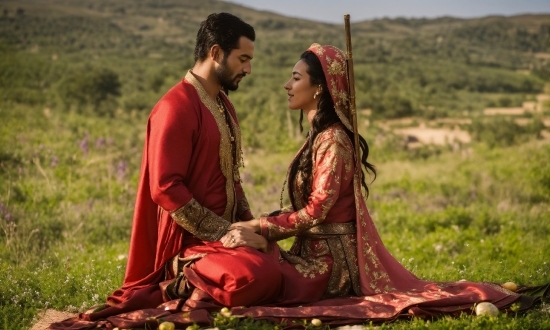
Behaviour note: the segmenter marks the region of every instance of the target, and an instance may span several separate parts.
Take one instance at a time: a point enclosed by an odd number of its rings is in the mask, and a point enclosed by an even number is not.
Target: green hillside
[[[289,114],[282,88],[296,59],[313,42],[344,47],[343,26],[295,19],[219,1],[115,1],[10,0],[0,3],[0,47],[4,60],[0,67],[1,98],[7,101],[36,104],[109,114],[119,111],[148,111],[165,91],[182,77],[191,66],[195,35],[199,24],[210,12],[229,11],[254,25],[258,35],[252,75],[244,80],[239,91],[231,96],[241,116],[243,127],[255,127],[255,132],[244,130],[245,143],[252,148],[274,147],[283,150],[295,147],[296,113]],[[446,17],[435,19],[382,19],[352,24],[358,108],[372,109],[375,118],[394,118],[407,116],[442,117],[478,112],[486,106],[519,105],[541,91],[545,82],[550,79],[549,53],[550,15],[524,15],[512,17],[489,17],[469,20]],[[93,81],[107,86],[92,88]],[[277,135],[269,134],[274,130],[285,132]]]

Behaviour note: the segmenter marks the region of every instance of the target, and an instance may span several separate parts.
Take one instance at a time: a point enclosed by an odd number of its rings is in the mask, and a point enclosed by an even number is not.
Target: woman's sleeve
[[[304,208],[292,213],[284,213],[277,216],[267,217],[260,218],[260,222],[261,234],[269,240],[278,240],[293,236],[302,231],[306,230],[324,222],[327,214],[338,199],[341,187],[342,181],[349,181],[353,174],[353,150],[347,136],[340,136],[345,132],[339,131],[337,133],[319,137],[314,146],[314,159],[313,168],[312,191],[308,199],[308,203]]]

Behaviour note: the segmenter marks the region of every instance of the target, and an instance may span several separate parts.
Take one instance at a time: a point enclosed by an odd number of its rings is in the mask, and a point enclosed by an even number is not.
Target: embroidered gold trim
[[[295,266],[296,270],[306,278],[314,278],[325,273],[329,270],[328,264],[326,261],[327,256],[322,256],[320,257],[299,258],[299,263],[296,263]]]
[[[195,236],[202,240],[213,241],[219,240],[226,232],[231,223],[218,215],[199,204],[195,199],[191,199],[187,204],[172,212],[169,213],[176,223]]]
[[[346,260],[346,256],[343,248],[342,243],[338,237],[326,240],[330,249],[331,255],[332,253],[333,263],[330,278],[325,291],[323,295],[323,299],[347,295],[351,294],[351,282],[350,275]]]
[[[236,164],[241,162],[235,162],[232,152],[230,137],[230,131],[223,114],[219,112],[217,104],[207,93],[202,85],[189,70],[185,78],[196,90],[202,103],[209,109],[218,127],[220,135],[220,145],[219,149],[220,163],[221,170],[226,179],[226,187],[227,203],[224,213],[222,217],[226,220],[232,222],[235,218],[236,207],[234,182],[238,177],[238,170],[235,169]],[[228,114],[231,119],[231,123],[235,136],[237,153],[240,153],[240,132],[232,116]]]
[[[387,273],[383,268],[381,263],[377,255],[374,251],[373,246],[377,244],[377,241],[369,242],[368,233],[363,237],[357,237],[357,248],[361,250],[366,257],[367,264],[359,265],[359,269],[364,272],[365,272],[370,281],[369,286],[375,293],[386,293],[395,290]],[[354,187],[355,201],[357,212],[358,225],[365,227],[366,223],[364,219],[365,215],[362,211],[361,213],[362,208],[361,203],[365,203],[362,199],[361,182],[359,172],[360,170],[355,172],[353,181]],[[360,242],[361,238],[364,242]],[[363,243],[363,247],[359,245]]]
[[[235,156],[233,169],[234,169],[234,182],[240,182],[240,178],[239,167],[244,167],[244,161],[242,155],[242,150],[241,131],[235,120],[228,110],[228,115],[230,118],[233,132],[235,136]],[[224,96],[220,98],[225,102],[226,100],[234,111],[235,107],[225,93],[224,94],[222,90],[221,94]]]
[[[266,223],[265,227],[267,228],[267,234],[266,239],[270,240],[270,241],[286,239],[287,238],[295,235],[298,231],[296,228],[288,228],[280,226],[277,225],[270,222],[265,218],[260,218],[260,221],[264,221]]]
[[[339,235],[356,234],[356,226],[355,222],[347,222],[345,223],[323,223],[302,232],[297,236],[306,236],[306,237],[314,235]]]
[[[346,261],[353,292],[358,296],[362,296],[358,265],[357,252],[357,241],[355,235],[344,235],[339,237],[342,244],[345,258]]]

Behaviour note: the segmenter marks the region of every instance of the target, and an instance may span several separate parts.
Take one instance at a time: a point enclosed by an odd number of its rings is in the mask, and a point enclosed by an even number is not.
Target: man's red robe
[[[198,272],[194,277],[198,287],[209,281],[205,291],[221,304],[235,302],[242,305],[250,297],[252,303],[271,298],[268,296],[278,294],[277,284],[267,292],[259,291],[247,282],[258,276],[269,278],[273,281],[281,281],[271,269],[277,267],[276,260],[253,249],[245,247],[231,250],[230,257],[217,240],[210,242],[198,239],[175,222],[172,215],[193,201],[218,216],[220,221],[234,222],[238,219],[252,219],[240,181],[237,169],[241,159],[235,160],[235,155],[240,158],[240,133],[234,108],[223,92],[219,95],[231,117],[231,122],[221,120],[220,111],[215,102],[206,93],[199,81],[189,72],[183,80],[168,91],[153,109],[148,120],[146,139],[144,148],[127,265],[123,286],[108,297],[109,307],[96,313],[80,315],[82,319],[93,321],[128,311],[156,307],[164,301],[158,284],[171,276],[165,270],[167,263],[177,255],[187,256],[190,251],[211,254],[203,263],[208,267],[198,267]],[[250,270],[247,264],[253,259],[255,264],[263,264],[267,267]],[[230,152],[227,147],[232,135],[237,152]],[[213,261],[223,263],[213,270]],[[217,277],[224,283],[209,283]],[[236,283],[226,283],[232,275]],[[256,294],[242,294],[250,289]],[[226,131],[232,122],[232,131]],[[182,251],[182,243],[188,251]]]

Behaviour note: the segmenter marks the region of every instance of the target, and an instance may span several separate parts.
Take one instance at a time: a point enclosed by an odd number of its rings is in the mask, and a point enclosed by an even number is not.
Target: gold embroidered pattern
[[[270,222],[263,216],[260,220],[262,228],[265,225],[267,229],[267,235],[266,239],[272,241],[281,240],[295,235],[298,231],[294,228],[288,228],[276,225]]]
[[[331,80],[331,85],[332,91],[331,89],[331,94],[335,100],[335,107],[338,108],[344,108],[346,105],[348,101],[348,93],[339,89],[337,85],[335,80]]]
[[[352,289],[350,274],[346,258],[340,237],[334,237],[336,238],[327,239],[328,246],[329,245],[333,260],[331,275],[326,289],[323,298],[331,298],[345,295],[349,295]]]
[[[330,57],[327,56],[326,59],[328,65],[328,69],[327,70],[329,75],[338,75],[343,76],[346,74],[345,69],[345,64],[337,59],[333,61]]]
[[[327,258],[331,258],[330,253],[330,249],[325,239],[305,239],[298,237],[294,242],[290,251],[281,251],[281,258],[294,265],[298,272],[307,278],[314,278],[318,275],[325,274],[329,269],[327,261]]]
[[[366,258],[366,263],[359,266],[366,274],[370,280],[369,287],[376,293],[389,292],[395,290],[388,275],[384,270],[380,261],[372,246],[377,244],[377,241],[371,242],[367,234],[361,238],[363,242],[358,242],[358,245],[362,244],[361,250]],[[362,210],[366,208],[362,195],[359,171],[356,171],[354,175],[354,188],[356,207],[357,210]],[[360,223],[362,227],[366,227],[367,225],[364,219],[364,213],[358,211],[358,215],[361,219]]]
[[[357,261],[357,248],[355,236],[356,234],[355,222],[348,222],[346,223],[324,223],[302,233],[300,237],[302,256],[306,258],[312,256],[318,257],[322,253],[326,253],[332,255],[333,263],[329,280],[326,291],[323,296],[325,298],[337,297],[352,294],[361,295],[361,291]],[[326,246],[326,252],[319,246]]]
[[[215,241],[220,239],[225,234],[231,223],[218,215],[199,204],[195,199],[191,199],[187,204],[172,212],[169,213],[176,223],[195,236],[202,240],[211,241]]]
[[[318,56],[322,56],[323,55],[325,50],[324,50],[320,44],[316,43],[313,44],[309,47],[311,48],[315,48],[315,52]]]
[[[344,236],[341,236],[341,240],[346,260],[350,275],[349,275],[352,283],[352,287],[353,291],[356,295],[360,296],[362,295],[358,264],[357,253],[357,242],[356,235],[348,235]]]
[[[218,127],[220,135],[220,146],[219,150],[220,162],[220,168],[226,179],[226,189],[227,201],[226,208],[222,217],[226,220],[232,222],[235,218],[236,207],[234,182],[239,179],[238,172],[235,167],[240,165],[240,161],[236,162],[232,153],[230,137],[230,129],[223,114],[219,112],[217,103],[209,96],[200,82],[193,75],[190,70],[186,75],[185,78],[196,90],[202,103],[209,109]],[[240,156],[241,144],[241,140],[240,131],[232,116],[229,115],[233,131],[235,135],[236,151]]]
[[[239,167],[244,167],[244,161],[242,156],[241,133],[240,127],[235,121],[232,115],[228,111],[228,117],[229,115],[232,125],[232,129],[235,135],[235,142],[236,152],[235,150],[236,155],[235,156],[237,159],[234,160],[234,164],[233,168],[234,172],[234,182],[240,182],[240,176]],[[235,108],[231,101],[224,92],[220,92],[225,96],[221,98],[227,101],[231,106],[232,109],[236,109]]]
[[[355,222],[348,222],[344,223],[324,223],[309,229],[300,233],[299,236],[325,235],[338,235],[355,234],[356,232]]]
[[[328,270],[328,265],[326,261],[325,262],[325,257],[320,257],[322,258],[309,259],[306,263],[302,264],[296,264],[295,266],[299,273],[300,273],[305,277],[314,278],[318,275],[325,274]]]

